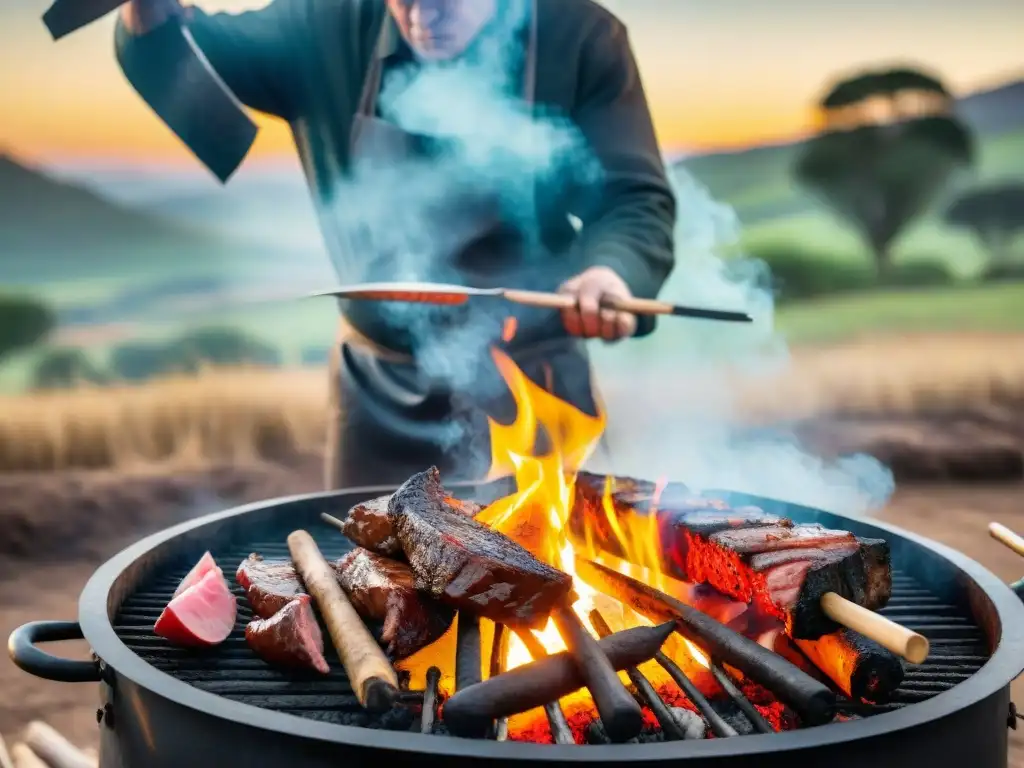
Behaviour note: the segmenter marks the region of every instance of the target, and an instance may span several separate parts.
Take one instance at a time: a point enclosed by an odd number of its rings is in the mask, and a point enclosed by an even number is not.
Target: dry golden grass
[[[198,466],[211,462],[243,462],[317,451],[323,444],[328,379],[322,370],[261,371],[251,370],[212,370],[195,377],[158,381],[136,386],[0,397],[0,472],[103,468],[125,471],[157,465]],[[1024,336],[951,335],[857,341],[821,349],[796,350],[790,370],[769,382],[734,381],[743,410],[754,420],[805,418],[824,413],[910,415],[992,410],[1024,403]]]
[[[328,378],[319,370],[273,371],[226,369],[207,371],[195,377],[170,378],[141,385],[30,394],[0,398],[0,471],[32,471],[86,468],[148,469],[155,465],[198,466],[212,461],[247,462],[257,459],[272,459],[322,447]]]
[[[743,410],[757,420],[809,418],[821,414],[917,416],[986,411],[1019,407],[1024,401],[1024,335],[957,334],[870,338],[819,348],[795,349],[790,367],[772,380],[734,381]]]

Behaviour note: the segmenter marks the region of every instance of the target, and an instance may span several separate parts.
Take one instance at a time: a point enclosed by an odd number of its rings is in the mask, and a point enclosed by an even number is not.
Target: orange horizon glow
[[[92,161],[176,166],[196,162],[184,145],[152,115],[145,113],[130,122],[123,113],[119,122],[94,114],[91,121],[76,120],[76,132],[69,132],[60,127],[67,125],[60,109],[39,121],[23,113],[8,124],[5,131],[14,139],[21,133],[32,136],[30,141],[7,140],[7,146],[0,146],[26,160],[39,162],[84,159]],[[809,112],[746,115],[720,112],[715,119],[694,124],[654,106],[652,113],[660,146],[666,153],[732,151],[757,145],[798,140],[812,130],[813,115]],[[289,126],[283,121],[264,115],[252,115],[261,130],[247,160],[261,162],[295,157],[295,145]],[[66,117],[70,118],[72,111],[69,107]]]

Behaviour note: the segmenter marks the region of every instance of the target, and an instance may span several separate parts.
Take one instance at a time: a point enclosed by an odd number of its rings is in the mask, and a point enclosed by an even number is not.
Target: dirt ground
[[[4,523],[4,552],[0,566],[0,637],[6,637],[18,624],[39,619],[74,619],[77,614],[77,595],[95,567],[130,541],[148,532],[227,503],[227,499],[255,499],[316,489],[319,482],[319,465],[312,460],[289,467],[260,467],[244,471],[224,469],[178,476],[174,479],[51,477],[34,483],[28,478],[0,478],[0,518]],[[881,515],[885,519],[951,546],[986,565],[1003,580],[1013,580],[1024,575],[1024,561],[988,537],[985,526],[993,519],[1024,531],[1024,483],[973,485],[904,485]],[[10,744],[29,720],[43,718],[84,747],[97,745],[98,735],[96,720],[97,694],[95,685],[48,683],[23,674],[5,657],[0,662],[0,731]],[[41,515],[36,523],[24,520],[17,526],[3,511],[3,499],[12,499],[12,494],[51,514]],[[1011,767],[1024,768],[1024,731],[1011,732]],[[96,521],[94,526],[57,525],[56,516],[74,509]],[[125,520],[103,515],[112,506],[131,510],[129,529]],[[68,643],[64,654],[77,658],[88,652],[83,643]],[[52,532],[43,560],[28,557],[48,536]],[[1024,678],[1013,686],[1016,700],[1024,705]]]

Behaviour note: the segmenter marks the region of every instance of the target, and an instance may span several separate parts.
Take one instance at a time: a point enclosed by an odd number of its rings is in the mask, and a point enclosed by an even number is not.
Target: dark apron
[[[487,416],[508,424],[515,416],[515,405],[488,352],[483,348],[470,373],[462,372],[463,385],[453,385],[449,377],[434,375],[402,348],[384,347],[374,339],[393,337],[394,327],[383,334],[377,304],[354,302],[344,308],[330,367],[331,385],[325,473],[327,489],[371,485],[395,485],[431,465],[437,465],[447,481],[482,479],[491,462]],[[442,201],[430,213],[437,230],[431,237],[442,270],[434,279],[481,285],[500,278],[501,270],[474,270],[472,263],[484,243],[483,263],[490,249],[501,250],[499,244],[507,241],[497,195],[479,195]],[[583,342],[553,332],[545,338],[532,338],[526,343],[506,351],[529,378],[588,414],[596,413],[590,366]],[[415,136],[376,116],[383,61],[376,57],[371,63],[359,109],[353,125],[351,156],[354,169],[392,168],[405,161],[416,162],[422,158],[420,147],[430,137]],[[525,103],[533,104],[536,57],[536,13],[533,9],[523,76]],[[461,316],[457,307],[452,324],[457,330],[458,322],[487,323],[494,316]],[[358,258],[358,232],[347,232],[347,248]],[[410,313],[429,309],[409,307]]]

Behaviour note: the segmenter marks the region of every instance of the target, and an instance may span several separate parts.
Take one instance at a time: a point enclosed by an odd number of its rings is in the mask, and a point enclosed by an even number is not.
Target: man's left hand
[[[600,307],[603,298],[627,299],[632,297],[631,291],[621,277],[609,267],[598,266],[590,268],[560,286],[559,293],[576,296],[576,308],[561,311],[563,322],[569,334],[585,338],[600,338],[608,342],[614,342],[634,335],[637,328],[637,319],[633,314]]]

